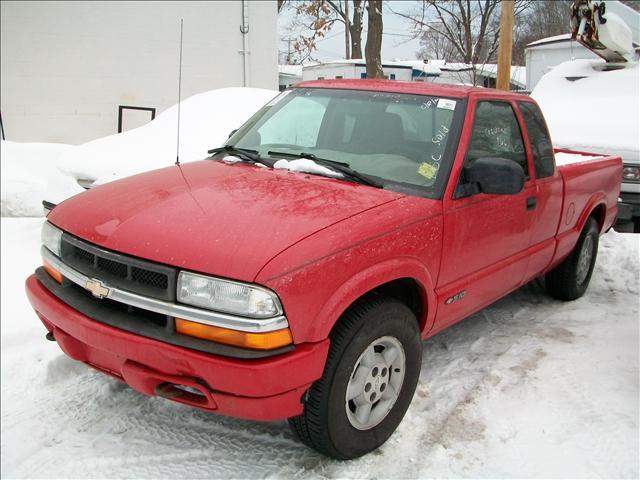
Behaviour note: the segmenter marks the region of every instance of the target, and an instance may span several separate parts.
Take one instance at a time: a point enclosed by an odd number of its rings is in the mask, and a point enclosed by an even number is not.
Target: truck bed
[[[558,158],[558,170],[563,180],[563,204],[557,233],[558,243],[555,258],[556,263],[567,255],[575,244],[583,224],[595,205],[602,202],[606,206],[600,213],[600,225],[601,231],[605,231],[613,225],[617,212],[617,202],[619,194],[622,171],[622,159],[618,156],[609,156],[565,149],[553,149]]]

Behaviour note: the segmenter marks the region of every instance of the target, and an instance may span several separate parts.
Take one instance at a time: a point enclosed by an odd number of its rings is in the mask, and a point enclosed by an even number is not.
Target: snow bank
[[[61,156],[59,164],[60,173],[53,176],[47,194],[47,200],[57,203],[68,197],[70,193],[79,193],[83,189],[73,181],[69,181],[68,177],[94,180],[97,185],[127,176],[173,164],[176,160],[177,104],[162,113],[153,121],[141,127],[122,133],[102,138],[80,145]],[[206,158],[208,149],[223,145],[231,132],[240,126],[279,92],[254,88],[223,88],[195,95],[181,102],[180,151],[180,162],[189,162]]]
[[[640,71],[637,63],[621,70],[601,71],[595,70],[593,66],[603,67],[604,61],[590,59],[564,62],[543,76],[531,94],[539,104],[547,121],[554,146],[570,148],[604,154],[616,154],[622,156],[625,161],[639,161],[640,139],[639,107],[640,103]]]
[[[8,141],[0,141],[1,195],[0,210],[1,216],[42,216],[43,212],[42,201],[44,199],[48,176],[54,172],[60,156],[74,147],[70,145],[46,143],[19,143]]]

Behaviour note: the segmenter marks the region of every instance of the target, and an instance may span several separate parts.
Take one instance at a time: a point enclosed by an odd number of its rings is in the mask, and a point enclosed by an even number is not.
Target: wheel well
[[[411,278],[400,278],[378,286],[367,292],[353,302],[347,310],[358,303],[372,298],[387,297],[395,298],[408,306],[415,315],[421,330],[424,311],[421,288],[417,282]]]
[[[604,204],[598,204],[593,210],[590,215],[590,217],[592,217],[597,221],[599,226],[599,230],[602,231],[605,219],[606,211]]]

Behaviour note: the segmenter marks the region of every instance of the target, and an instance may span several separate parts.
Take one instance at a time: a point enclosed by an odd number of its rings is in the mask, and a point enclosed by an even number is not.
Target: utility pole
[[[497,80],[496,89],[510,91],[510,74],[512,47],[512,37],[514,18],[514,0],[502,0],[501,3],[500,29],[498,51]]]

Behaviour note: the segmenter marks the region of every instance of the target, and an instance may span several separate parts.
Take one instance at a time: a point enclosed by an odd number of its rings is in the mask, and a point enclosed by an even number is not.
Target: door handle
[[[536,208],[537,202],[536,197],[528,197],[526,202],[526,206],[527,210],[533,210]]]

